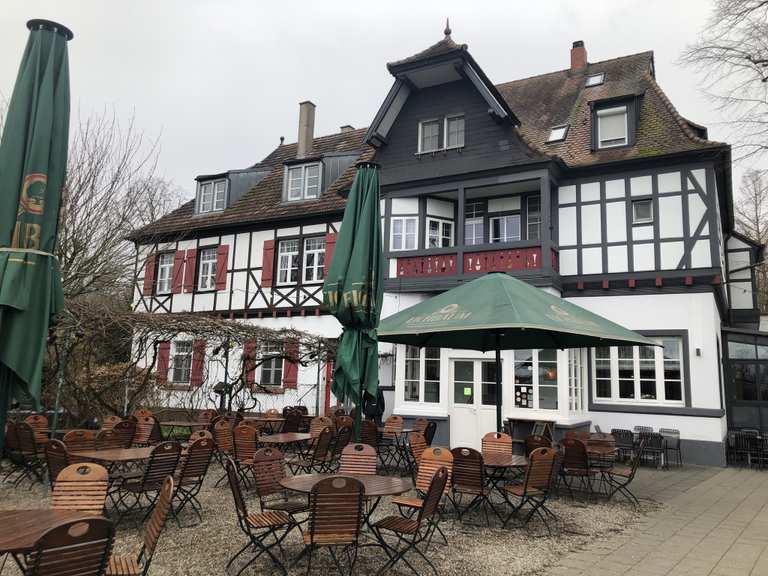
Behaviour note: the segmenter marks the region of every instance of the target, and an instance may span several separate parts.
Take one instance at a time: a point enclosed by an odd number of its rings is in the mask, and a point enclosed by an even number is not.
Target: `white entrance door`
[[[485,433],[495,431],[496,397],[496,363],[492,360],[469,359],[465,360],[456,359],[451,361],[452,393],[452,408],[450,422],[452,447],[470,447],[480,450],[482,437]]]

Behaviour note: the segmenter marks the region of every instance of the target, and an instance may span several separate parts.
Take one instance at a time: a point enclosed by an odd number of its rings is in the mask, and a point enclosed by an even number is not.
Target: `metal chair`
[[[156,444],[162,441],[162,435],[159,423],[151,413],[137,418],[135,435],[133,439],[133,443],[138,446],[148,446]]]
[[[513,483],[505,486],[503,493],[506,502],[511,506],[511,510],[504,522],[504,528],[508,524],[511,518],[516,515],[527,505],[530,509],[523,520],[523,526],[527,525],[534,515],[538,515],[551,535],[551,531],[546,517],[555,518],[554,514],[547,508],[546,504],[560,465],[560,454],[556,448],[550,447],[542,447],[534,450],[528,456],[529,461],[524,480],[520,483]],[[582,444],[578,439],[563,439],[563,442],[570,441]],[[518,502],[514,503],[509,498],[516,498]]]
[[[158,499],[144,528],[142,546],[138,554],[112,555],[109,559],[108,567],[106,572],[107,576],[145,576],[148,572],[160,537],[166,524],[168,513],[172,508],[172,502],[174,491],[174,481],[170,476],[165,479]]]
[[[613,428],[610,433],[614,438],[618,456],[623,460],[633,457],[635,444],[634,439],[634,435],[632,431],[624,429],[619,429]]]
[[[22,473],[15,482],[15,485],[20,484],[25,478],[31,481],[30,488],[37,482],[43,482],[44,461],[41,457],[40,449],[37,444],[35,432],[31,425],[26,422],[20,422],[16,424],[16,436],[18,440],[19,454],[22,467]]]
[[[100,430],[96,437],[95,444],[95,450],[115,449],[124,448],[124,440],[119,433],[113,429],[104,429]]]
[[[120,448],[130,448],[133,442],[137,427],[136,423],[132,420],[124,420],[116,424],[111,430],[120,438],[121,444]]]
[[[649,433],[653,433],[653,428],[648,426],[636,425],[633,429],[634,433],[638,434]]]
[[[340,463],[338,473],[342,475],[375,475],[377,472],[377,457],[376,450],[371,446],[362,443],[358,444],[348,444],[342,451],[340,458]]]
[[[77,463],[65,467],[57,476],[53,483],[50,508],[56,510],[79,511],[85,513],[97,515],[103,514],[109,486],[109,476],[107,470],[98,464],[90,463]]]
[[[41,447],[48,441],[49,425],[47,417],[41,414],[33,414],[25,418],[24,422],[30,425],[34,431],[36,441]]]
[[[672,453],[676,454],[675,460],[678,466],[683,466],[680,431],[676,429],[664,428],[660,428],[658,432],[662,435],[664,442],[665,460],[668,466],[670,461],[669,454]]]
[[[85,517],[65,522],[45,532],[37,541],[33,550],[25,554],[23,562],[25,576],[100,576],[105,573],[114,538],[115,528],[109,520],[101,517]]]
[[[248,476],[254,456],[258,448],[259,440],[259,430],[249,425],[245,421],[234,428],[232,433],[234,448],[234,460],[238,468],[238,472],[246,486],[249,486]]]
[[[490,525],[487,511],[488,507],[501,519],[500,515],[489,498],[490,490],[485,481],[485,468],[482,454],[475,449],[463,447],[458,447],[451,450],[453,457],[453,470],[451,500],[458,514],[459,521],[463,521],[464,515],[480,505],[485,513],[486,523]],[[465,506],[463,503],[464,497],[468,497],[469,501]]]
[[[552,447],[551,441],[548,437],[541,435],[530,435],[525,438],[526,454],[527,456],[534,450],[538,448],[548,448]]]
[[[71,430],[65,434],[62,440],[69,452],[91,450],[95,449],[95,443],[98,432],[94,430],[77,429],[79,430]]]
[[[387,418],[384,424],[384,430],[379,443],[379,455],[382,461],[382,464],[388,471],[392,465],[396,470],[402,465],[406,464],[405,455],[405,450],[403,434],[404,421],[402,416],[392,415]]]
[[[352,438],[352,428],[347,425],[337,429],[337,430],[328,459],[329,460],[327,468],[332,471],[338,468],[341,454],[344,449],[350,442]],[[349,418],[348,416],[346,417],[339,417],[342,418]]]
[[[225,569],[225,573],[229,574],[229,569],[238,557],[250,548],[254,551],[253,557],[238,570],[237,575],[241,573],[265,552],[274,564],[284,576],[288,575],[284,566],[271,550],[276,545],[282,550],[281,543],[290,531],[296,525],[289,514],[283,511],[275,510],[258,513],[249,513],[240,487],[239,476],[235,463],[231,459],[227,459],[225,463],[226,473],[234,501],[239,527],[249,540],[228,562]],[[274,537],[274,542],[266,545],[266,540],[270,537]],[[282,534],[278,535],[282,530]]]
[[[379,439],[378,438],[378,429],[376,423],[371,420],[361,420],[361,426],[360,439],[362,443],[372,446],[374,449],[378,450]]]
[[[275,448],[267,447],[257,451],[253,459],[252,469],[255,482],[255,487],[262,511],[277,510],[285,512],[298,524],[294,515],[307,511],[308,507],[306,499],[299,501],[289,499],[289,492],[279,483],[285,476],[285,461],[282,453]]]
[[[646,440],[642,438],[637,448],[630,467],[625,466],[615,465],[611,468],[600,471],[605,484],[609,487],[607,495],[608,500],[612,499],[615,494],[620,492],[626,498],[636,506],[640,503],[633,493],[629,490],[629,486],[634,478],[638,467],[642,459],[645,446]]]
[[[640,432],[640,441],[645,441],[644,452],[644,459],[653,463],[656,468],[659,468],[665,466],[664,456],[665,454],[665,445],[663,436],[659,433],[653,432],[644,432]]]
[[[587,497],[591,497],[595,494],[592,482],[598,472],[592,469],[589,458],[586,444],[581,440],[574,438],[563,438],[560,443],[564,452],[561,466],[559,476],[572,498],[574,497],[573,484],[576,480],[580,483],[580,488],[586,493]]]
[[[118,416],[114,415],[109,416],[105,417],[102,423],[101,428],[103,430],[112,429],[114,426],[123,419]]]
[[[430,420],[427,425],[424,431],[424,435],[428,446],[432,445],[437,428],[437,422]]]
[[[174,482],[176,489],[173,495],[173,501],[179,503],[172,510],[176,523],[180,526],[179,515],[188,503],[198,518],[198,523],[202,522],[202,506],[197,498],[208,470],[213,454],[215,445],[212,436],[205,429],[192,433],[192,436],[198,436],[191,443],[186,454],[182,457],[180,466],[174,477]]]
[[[418,432],[413,432],[409,435],[408,442],[408,453],[407,453],[409,468],[411,472],[411,475],[415,481],[421,457],[428,446],[425,438],[423,434]]]
[[[311,449],[310,454],[306,456],[296,455],[285,459],[286,463],[293,474],[297,474],[300,470],[304,473],[321,472],[327,469],[329,462],[329,457],[333,436],[332,429],[326,426],[315,439],[314,445]]]
[[[45,445],[45,453],[46,461],[49,477],[50,486],[53,487],[57,477],[61,471],[65,469],[69,464],[68,452],[64,443],[58,440],[52,439]]]

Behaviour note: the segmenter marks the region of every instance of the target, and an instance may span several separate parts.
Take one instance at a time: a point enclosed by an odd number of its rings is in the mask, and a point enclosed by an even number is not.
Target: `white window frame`
[[[206,291],[215,290],[216,286],[216,268],[218,255],[216,246],[200,248],[198,254],[198,274],[197,291]]]
[[[173,347],[170,364],[171,382],[174,384],[189,384],[191,381],[191,373],[193,349],[193,344],[192,340],[174,340],[172,344]],[[180,345],[188,346],[188,351],[182,352],[178,350]],[[177,366],[177,359],[183,359],[185,364],[184,366]],[[186,380],[182,377],[177,379],[177,369],[183,376],[186,372]]]
[[[262,361],[259,367],[260,377],[260,384],[263,386],[274,386],[278,387],[282,386],[283,376],[283,365],[282,350],[280,346],[274,343],[266,343],[262,351]],[[273,382],[277,374],[278,376],[277,383]]]
[[[197,212],[200,214],[222,211],[226,208],[226,202],[228,187],[228,179],[219,179],[217,180],[210,180],[198,182],[197,199]]]
[[[520,212],[508,214],[489,217],[489,243],[502,243],[517,242],[522,239],[522,218]],[[518,230],[519,232],[517,238],[507,239],[507,234],[506,229],[507,225],[506,218],[518,217]],[[499,227],[505,229],[499,238],[500,239],[494,240],[493,231],[494,221],[500,221],[504,225]]]
[[[286,285],[294,285],[298,283],[302,269],[300,260],[301,242],[299,238],[286,238],[278,241],[277,258],[277,285],[283,286]],[[295,243],[295,250],[287,251],[282,251],[283,246],[287,246],[288,243]],[[291,272],[296,269],[296,280],[291,280]],[[283,256],[288,257],[287,266],[283,266]],[[281,277],[283,271],[286,271],[286,279],[282,281]]]
[[[551,128],[547,143],[551,143],[563,141],[566,139],[569,127],[569,124],[564,124],[566,125],[554,126]]]
[[[649,198],[644,198],[640,199],[632,200],[632,224],[649,224],[653,223],[654,219],[653,201]],[[650,216],[647,218],[636,218],[635,206],[640,203],[648,203],[650,206]]]
[[[320,197],[322,190],[323,168],[322,162],[312,162],[310,163],[286,166],[284,177],[284,197],[288,202],[292,202],[306,200],[313,200]],[[301,183],[298,193],[295,193],[291,185],[291,173],[300,171],[301,175],[300,179]],[[318,169],[317,180],[317,184],[312,186],[311,191],[308,182],[308,170],[315,167]]]
[[[685,367],[685,349],[683,337],[678,335],[648,337],[652,340],[660,344],[665,340],[676,340],[678,344],[678,358],[680,374],[680,400],[667,400],[664,373],[664,350],[662,346],[654,347],[655,354],[654,361],[655,368],[656,398],[652,399],[641,399],[640,363],[639,346],[633,346],[632,362],[633,366],[634,398],[621,398],[619,386],[619,360],[617,347],[610,347],[610,369],[611,397],[602,397],[597,395],[597,382],[594,382],[592,394],[593,402],[603,404],[684,406],[686,401],[686,395],[685,384],[686,380]],[[592,373],[596,375],[596,352],[593,348],[590,355],[591,361]]]
[[[441,150],[440,143],[441,143],[440,134],[440,118],[429,118],[418,121],[418,131],[417,154],[424,154],[436,152]],[[432,149],[426,150],[423,147],[423,141],[422,137],[423,133],[423,125],[430,123],[437,123],[438,131],[436,148]]]
[[[425,397],[426,385],[426,353],[427,347],[401,346],[401,351],[403,358],[403,368],[402,377],[396,378],[402,383],[401,390],[401,398],[403,403],[408,406],[421,405],[426,407],[435,408],[441,405],[444,392],[441,385],[442,355],[440,348],[429,347],[437,352],[437,358],[430,358],[429,361],[438,361],[438,380],[429,380],[429,382],[437,382],[438,392],[438,397],[437,401],[426,401]],[[418,350],[418,360],[419,364],[418,375],[418,400],[410,400],[405,398],[405,391],[406,373],[405,369],[406,363],[410,360],[415,360],[416,356],[409,356],[409,351]]]
[[[419,216],[392,216],[390,220],[390,251],[408,251],[418,249],[419,225]],[[409,235],[406,231],[407,227],[407,221],[411,220],[415,222],[415,231],[413,235],[415,245],[412,247],[407,247],[406,242]],[[402,238],[402,243],[400,248],[395,247],[395,221],[402,221],[402,226],[400,235]]]
[[[587,375],[586,370],[588,354],[586,349],[570,349],[567,351],[568,365],[568,403],[569,413],[576,414],[580,414],[587,411],[587,395],[585,391],[585,384],[587,380]]]
[[[526,197],[526,240],[541,240],[542,236],[541,227],[542,229],[542,213],[541,196],[538,194],[534,194]],[[538,200],[539,204],[538,215],[536,220],[531,219],[530,201],[535,198]],[[530,230],[532,226],[538,227],[538,234],[537,238],[531,238]]]
[[[604,73],[598,73],[587,76],[585,82],[585,87],[589,87],[598,86],[604,83],[605,75]]]
[[[557,351],[555,351],[555,360],[542,360],[546,367],[549,365],[554,366],[556,371],[555,385],[542,385],[540,381],[540,354],[541,350],[532,349],[531,381],[532,380],[531,384],[523,383],[518,383],[518,377],[517,373],[518,365],[525,363],[517,358],[517,356],[513,350],[513,395],[516,395],[518,387],[522,387],[531,388],[532,394],[533,405],[525,406],[517,406],[516,402],[516,398],[513,397],[512,407],[516,410],[540,410],[554,413],[561,410],[559,373],[560,366]],[[555,399],[557,405],[553,408],[549,408],[541,407],[540,396],[540,388],[553,388],[556,390]]]
[[[324,278],[325,256],[325,238],[321,236],[309,237],[303,239],[302,274],[302,279],[304,284],[319,283],[323,282]],[[321,248],[315,248],[309,249],[308,244],[315,241],[320,241],[322,244]],[[307,262],[310,255],[314,255],[314,261],[312,265]],[[312,273],[312,278],[308,278],[306,274],[311,271]]]
[[[172,281],[174,258],[174,253],[162,253],[157,255],[157,267],[155,293],[159,295],[170,294],[172,290]]]
[[[453,114],[445,116],[443,126],[443,147],[445,150],[462,148],[465,146],[466,124],[465,114]],[[449,120],[453,120],[456,119],[462,119],[462,124],[460,144],[448,145],[448,128]]]
[[[426,217],[425,246],[427,249],[434,248],[450,247],[454,246],[455,228],[453,220],[434,217]],[[434,247],[430,245],[431,223],[438,223],[438,235],[439,245]],[[442,242],[445,237],[443,234],[443,225],[450,225],[450,233],[448,237],[448,245],[443,247]]]
[[[609,108],[604,108],[596,110],[598,149],[604,149],[618,147],[628,145],[628,115],[629,113],[627,105],[621,105],[619,106],[613,106]],[[623,114],[624,120],[624,136],[623,141],[604,145],[601,133],[602,129],[601,118],[613,116]]]

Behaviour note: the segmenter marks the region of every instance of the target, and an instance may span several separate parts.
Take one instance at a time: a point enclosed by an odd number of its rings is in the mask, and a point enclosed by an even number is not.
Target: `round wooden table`
[[[76,451],[71,453],[72,455],[86,460],[107,463],[122,463],[131,462],[149,459],[154,447],[139,447],[137,448],[119,448],[99,450],[90,450]]]
[[[48,530],[63,523],[82,518],[94,518],[79,511],[66,511],[46,509],[35,509],[33,510],[10,510],[0,511],[0,554],[10,553],[21,554],[31,551],[39,538]]]
[[[527,467],[528,463],[527,457],[510,453],[500,453],[492,452],[483,454],[483,459],[487,474],[487,482],[491,489],[504,497],[503,486],[510,478],[506,475],[509,470],[518,470]]]
[[[275,444],[282,445],[298,443],[309,441],[312,437],[312,435],[308,433],[283,432],[269,435],[264,435],[259,437],[259,442],[266,444]]]

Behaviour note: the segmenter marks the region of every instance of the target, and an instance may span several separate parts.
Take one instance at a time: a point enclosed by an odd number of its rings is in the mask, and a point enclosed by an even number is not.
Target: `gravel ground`
[[[429,554],[441,575],[460,575],[475,574],[508,576],[538,574],[565,554],[597,539],[606,539],[630,527],[644,514],[660,506],[645,500],[637,510],[624,502],[583,503],[565,498],[552,499],[550,507],[559,519],[551,537],[539,521],[533,519],[527,528],[510,527],[503,529],[492,519],[492,527],[487,527],[483,513],[478,513],[461,523],[448,516],[441,524],[450,545],[432,545]],[[150,573],[156,576],[205,576],[224,573],[226,562],[246,542],[238,527],[231,494],[225,481],[218,488],[213,483],[222,474],[219,465],[213,465],[200,495],[204,511],[202,523],[195,527],[179,529],[173,519],[169,520],[154,557]],[[8,484],[0,484],[0,508],[5,509],[24,509],[46,507],[48,502],[48,489],[39,485],[30,490],[14,488]],[[140,547],[140,532],[135,521],[128,517],[119,528],[115,549],[122,553],[137,552]],[[361,550],[356,570],[362,574],[373,574],[387,559],[379,547]],[[296,558],[303,546],[298,531],[294,531],[283,542],[289,562]],[[313,559],[313,574],[335,573],[326,551],[322,552]],[[277,573],[266,560],[259,558],[245,574],[262,574]],[[382,501],[374,517],[396,513],[396,508]],[[409,556],[414,566],[423,574],[432,573],[424,562]],[[258,499],[253,495],[246,495],[251,513],[258,511]],[[3,574],[19,574],[13,562],[8,559]],[[303,560],[289,573],[305,574],[307,564]],[[411,574],[401,562],[391,574]],[[194,515],[184,512],[182,522],[194,522]]]

